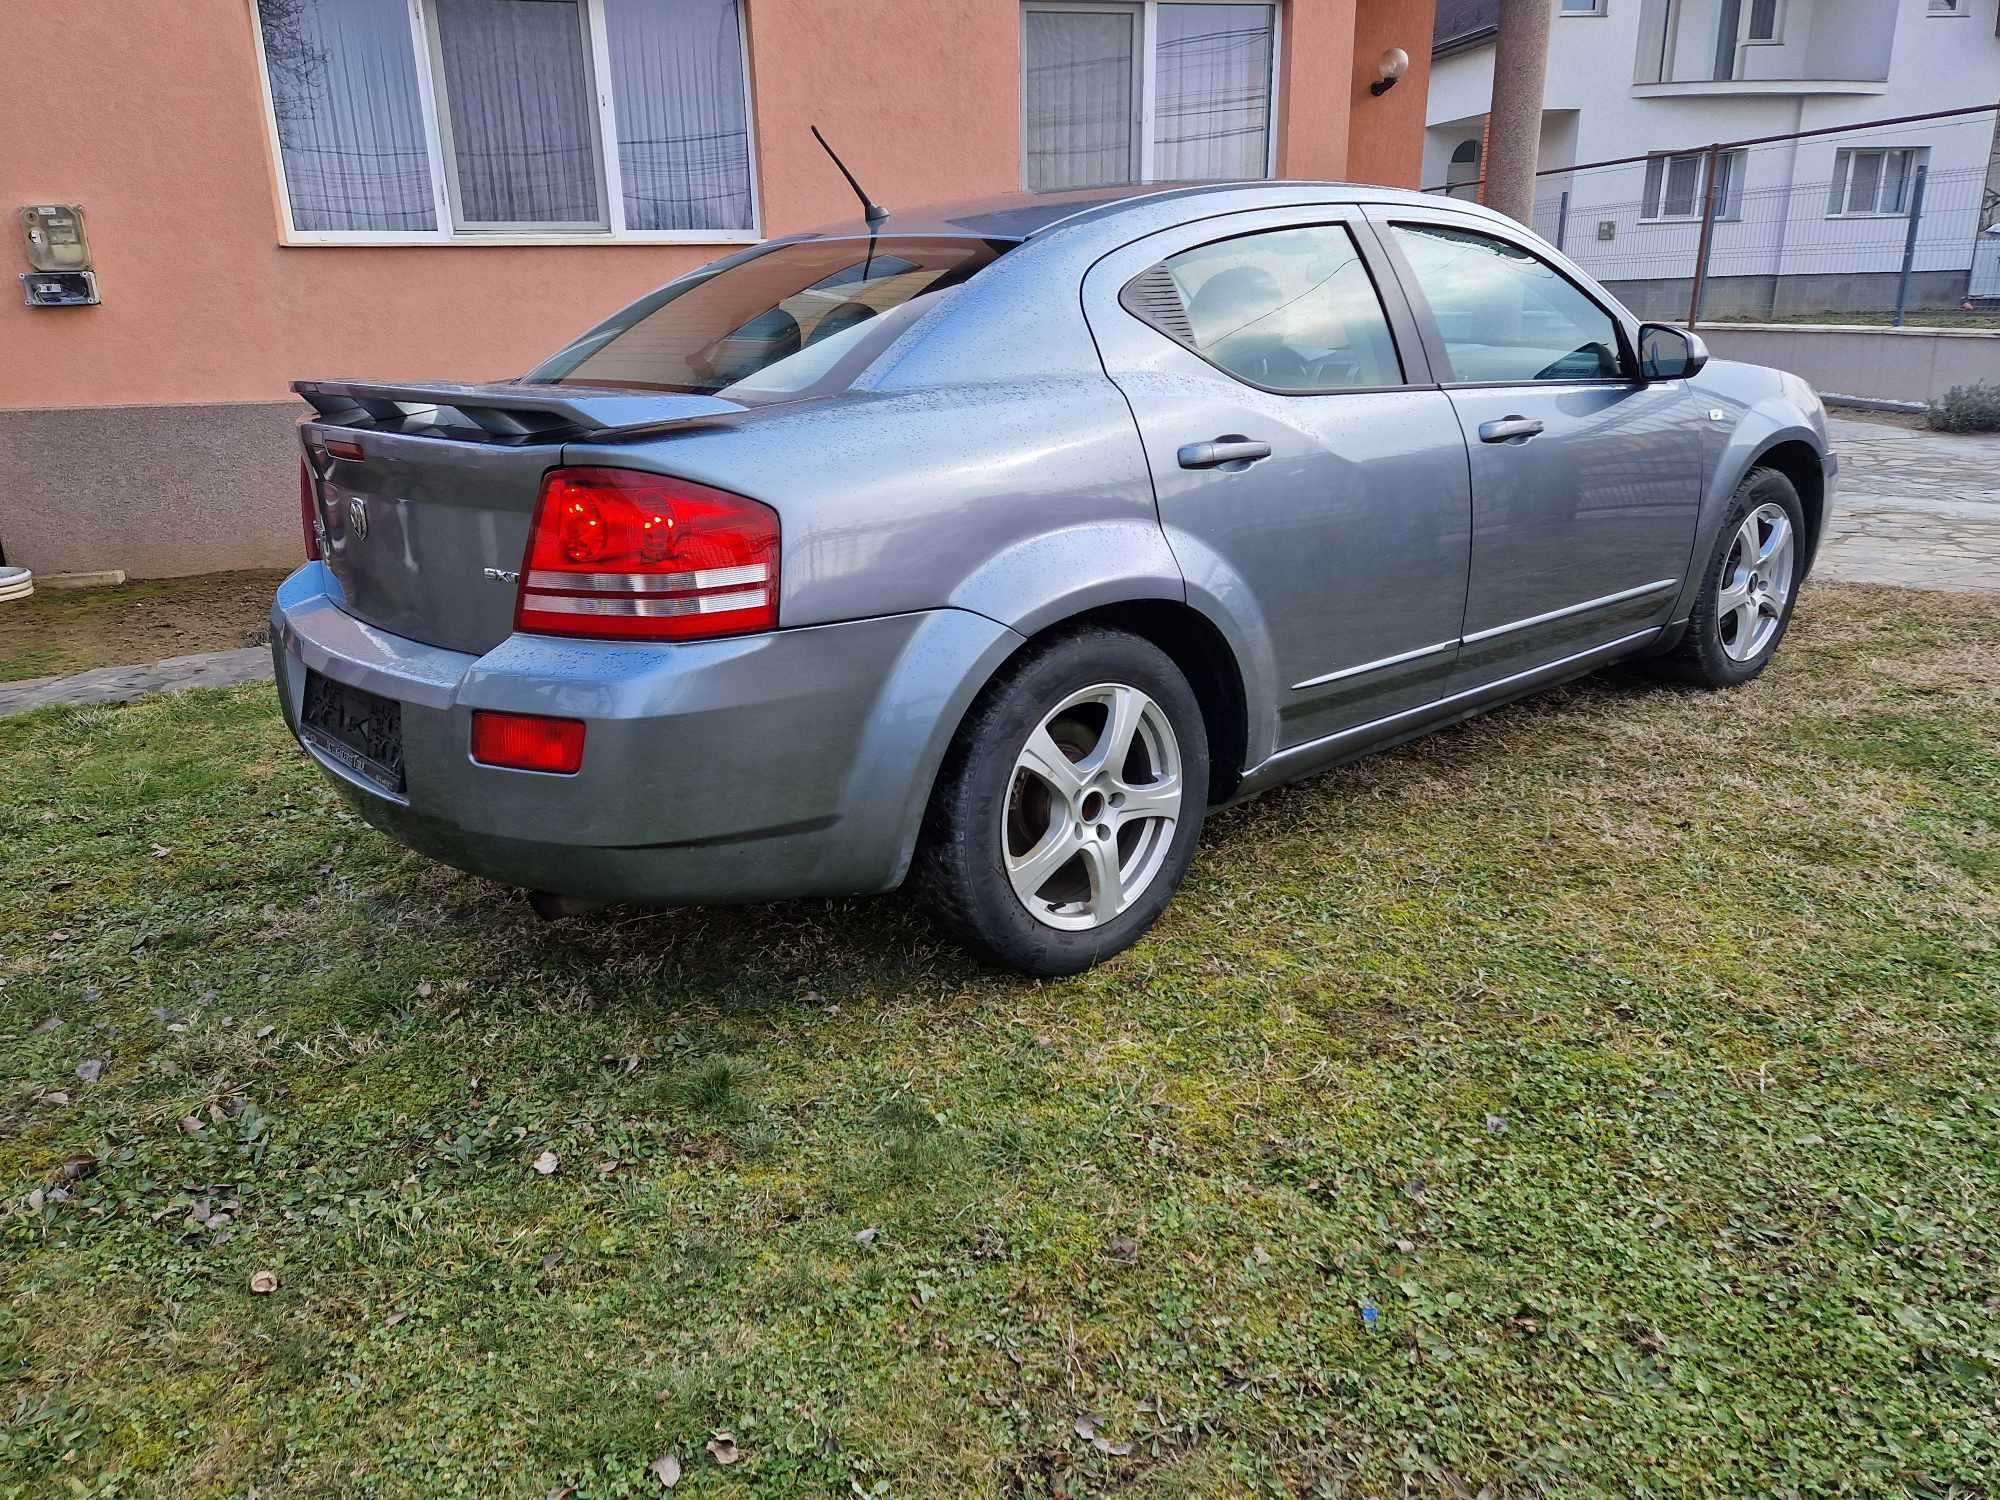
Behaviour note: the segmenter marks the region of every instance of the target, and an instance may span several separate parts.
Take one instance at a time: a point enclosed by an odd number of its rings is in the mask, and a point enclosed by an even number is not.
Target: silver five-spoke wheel
[[[1743,521],[1724,560],[1718,584],[1716,615],[1723,649],[1732,660],[1748,661],[1763,651],[1779,630],[1792,586],[1795,555],[1795,531],[1783,506],[1768,503],[1756,507]]]
[[[1166,713],[1149,695],[1125,684],[1097,684],[1072,693],[1042,720],[1016,759],[1003,812],[1002,847],[1007,876],[1023,906],[1039,921],[1055,929],[1088,930],[1109,922],[1145,894],[1165,862],[1181,812],[1183,777],[1180,748]]]

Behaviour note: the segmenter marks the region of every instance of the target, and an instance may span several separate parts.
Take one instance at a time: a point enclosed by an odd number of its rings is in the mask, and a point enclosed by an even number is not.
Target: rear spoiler
[[[345,426],[395,424],[413,416],[451,411],[492,437],[572,438],[740,414],[745,406],[713,396],[664,392],[636,392],[509,382],[482,384],[427,383],[403,384],[368,381],[293,381],[292,387],[325,421]]]

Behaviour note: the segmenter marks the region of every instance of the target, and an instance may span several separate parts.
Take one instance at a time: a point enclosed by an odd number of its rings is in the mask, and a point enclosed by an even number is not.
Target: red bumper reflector
[[[571,775],[581,769],[587,725],[578,720],[492,711],[475,711],[472,720],[472,757],[479,763],[499,767]]]

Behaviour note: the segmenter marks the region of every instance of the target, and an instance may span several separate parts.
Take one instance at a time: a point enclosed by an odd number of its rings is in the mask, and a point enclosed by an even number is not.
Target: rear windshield
[[[973,238],[885,236],[786,243],[675,283],[623,310],[538,366],[525,379],[545,383],[780,399],[843,384],[924,310],[1013,246],[1011,241]]]

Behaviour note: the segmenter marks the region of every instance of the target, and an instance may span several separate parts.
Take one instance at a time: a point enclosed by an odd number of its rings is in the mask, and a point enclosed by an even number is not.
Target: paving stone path
[[[1967,590],[2000,590],[2000,437],[1940,434],[1838,414],[1830,419],[1833,440],[1842,462],[1839,497],[1814,576],[1819,579]],[[0,717],[53,705],[122,702],[156,693],[269,679],[272,665],[267,647],[253,647],[178,657],[136,666],[100,668],[65,677],[0,683]]]
[[[272,662],[268,647],[258,646],[176,657],[141,665],[97,668],[68,676],[0,683],[0,717],[49,706],[117,703],[159,693],[202,687],[225,686],[271,678]]]
[[[1839,491],[1814,578],[1960,590],[2000,590],[2000,435],[1952,435],[1837,415],[1830,419],[1831,438],[1841,461]]]

